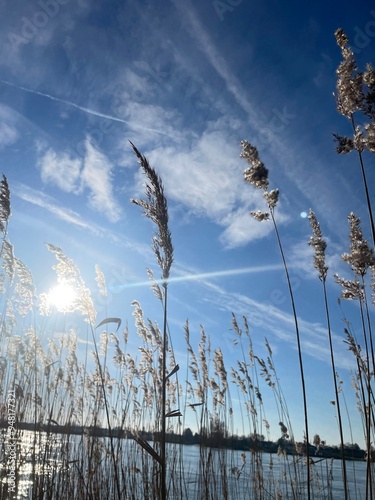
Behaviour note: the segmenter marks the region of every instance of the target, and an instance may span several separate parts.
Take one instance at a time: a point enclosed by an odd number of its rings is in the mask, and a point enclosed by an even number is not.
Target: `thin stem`
[[[121,500],[121,496],[119,479],[118,474],[117,465],[115,457],[115,452],[114,448],[112,428],[110,422],[110,418],[107,397],[104,384],[104,376],[99,357],[99,353],[97,348],[96,337],[95,339],[94,329],[90,323],[91,330],[94,346],[96,358],[100,376],[101,384],[105,406],[106,415],[109,434],[110,439],[111,453],[113,462],[114,472],[114,476],[118,499]]]
[[[328,334],[330,350],[331,360],[335,392],[335,396],[337,411],[339,428],[341,448],[342,456],[343,476],[344,488],[345,500],[349,499],[348,494],[348,489],[347,474],[345,458],[344,438],[343,433],[342,420],[341,416],[339,395],[337,381],[335,364],[333,348],[331,327],[326,286],[326,281],[324,278],[323,282],[323,286],[324,298],[326,314]]]
[[[372,489],[372,482],[371,459],[371,391],[371,368],[370,364],[368,344],[367,339],[367,334],[365,326],[365,320],[363,310],[364,301],[360,300],[360,312],[363,331],[366,349],[366,369],[365,374],[366,378],[367,400],[367,405],[364,397],[364,410],[366,429],[365,427],[366,445],[367,456],[366,481],[366,498],[370,498],[372,500],[373,496]]]
[[[166,363],[167,341],[167,292],[168,288],[167,286],[167,282],[163,282],[164,296],[164,302],[163,347],[162,374],[162,411],[161,417],[162,421],[161,444],[161,494],[162,500],[166,500],[167,496],[166,483],[166,415]]]
[[[375,355],[372,334],[372,330],[369,310],[364,277],[363,275],[361,278],[362,279],[362,283],[364,295],[364,299],[363,304],[365,308],[366,317],[367,321],[367,327],[368,335],[370,343],[371,358],[372,364],[372,372],[374,375],[375,371]],[[365,326],[363,322],[364,334],[366,334]],[[369,364],[369,373],[371,373],[371,368]],[[369,375],[369,379],[371,378]]]
[[[293,292],[289,273],[277,226],[272,209],[270,209],[270,212],[277,240],[283,263],[287,281],[291,302],[295,326],[300,371],[301,379],[303,400],[306,444],[307,475],[307,490],[308,500],[311,500],[310,481],[310,471],[309,448],[308,416],[307,411],[307,401],[305,381],[300,336],[299,327],[295,304]]]

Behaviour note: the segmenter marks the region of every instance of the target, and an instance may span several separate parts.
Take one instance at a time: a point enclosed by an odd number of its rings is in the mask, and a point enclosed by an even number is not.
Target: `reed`
[[[328,300],[326,284],[328,269],[325,260],[325,252],[327,245],[323,238],[319,223],[317,220],[314,212],[310,209],[309,218],[310,224],[312,229],[313,235],[310,239],[309,245],[314,248],[314,267],[318,272],[318,276],[322,284],[325,310],[326,314],[327,327],[332,373],[332,378],[334,386],[335,400],[336,406],[342,456],[342,463],[344,490],[345,499],[349,499],[348,482],[345,458],[344,439],[342,420],[340,401],[339,395],[340,393],[337,378],[336,364],[333,346],[331,325],[330,312]]]
[[[146,194],[147,200],[136,199],[132,199],[132,202],[141,207],[145,216],[151,220],[157,227],[157,232],[153,238],[152,247],[162,273],[162,292],[161,296],[164,308],[163,315],[163,330],[162,373],[161,420],[162,424],[160,445],[161,445],[160,461],[161,469],[161,496],[162,500],[167,499],[166,470],[166,418],[177,415],[172,414],[166,410],[167,372],[167,363],[166,365],[168,339],[167,334],[168,285],[168,281],[173,260],[173,248],[171,234],[169,227],[169,220],[167,199],[164,194],[164,188],[161,180],[154,169],[150,166],[145,156],[142,155],[135,146],[131,143],[134,153],[138,159],[141,167],[148,180],[148,184],[146,184]],[[178,409],[176,413],[180,413]]]
[[[34,499],[161,498],[290,499],[333,498],[333,462],[321,459],[319,453],[326,444],[317,433],[310,442],[306,386],[298,320],[288,266],[288,256],[283,245],[275,212],[278,201],[278,190],[269,191],[268,171],[261,161],[255,147],[243,141],[241,155],[250,165],[245,171],[245,180],[263,192],[268,211],[251,213],[256,219],[272,221],[286,276],[294,320],[304,407],[305,442],[296,442],[293,425],[270,343],[265,339],[265,358],[255,351],[251,326],[246,317],[239,319],[233,314],[227,321],[234,334],[233,347],[238,359],[229,367],[225,351],[210,338],[203,325],[193,332],[188,319],[179,332],[185,339],[186,358],[178,361],[186,368],[184,383],[179,384],[179,372],[168,327],[168,293],[174,254],[168,214],[168,205],[162,181],[143,154],[131,143],[133,151],[146,178],[145,199],[132,200],[156,226],[152,246],[161,274],[160,280],[147,268],[151,288],[162,306],[163,327],[148,318],[139,301],[133,300],[133,325],[111,316],[106,304],[104,318],[99,320],[92,293],[86,286],[76,265],[61,249],[50,244],[46,246],[56,259],[55,270],[58,281],[71,284],[77,293],[74,301],[59,312],[51,308],[47,295],[38,295],[29,268],[16,257],[16,252],[8,238],[11,209],[10,189],[5,176],[0,183],[0,214],[1,252],[0,301],[1,319],[0,342],[0,421],[3,426],[0,443],[0,498],[24,497]],[[343,420],[346,411],[350,425],[351,410],[346,403],[346,396],[337,374],[337,360],[332,338],[331,307],[327,297],[328,269],[325,260],[326,243],[315,214],[312,210],[309,217],[313,233],[309,243],[315,250],[313,265],[322,284],[335,406],[340,437],[343,495],[347,498],[374,498],[372,443],[375,439],[374,396],[375,356],[372,335],[372,309],[375,298],[375,262],[373,245],[366,240],[360,219],[354,214],[349,215],[349,251],[343,254],[343,260],[350,267],[351,279],[335,276],[343,300],[357,300],[361,331],[354,332],[346,319],[343,340],[354,357],[353,386],[362,420],[366,452],[366,483],[363,491],[356,477],[354,487],[349,480]],[[358,151],[371,232],[374,240],[371,199],[362,152],[375,152],[373,120],[361,127],[355,124],[355,113],[374,119],[375,73],[371,66],[359,74],[346,36],[339,30],[336,35],[344,60],[338,70],[338,109],[353,124],[353,138],[336,136],[339,153]],[[272,432],[279,435],[277,453],[267,456],[260,445]],[[189,465],[183,438],[198,445],[197,467]],[[8,479],[9,441],[14,445],[15,492]],[[106,297],[105,275],[96,266],[95,273],[99,295]],[[8,394],[14,398],[15,427],[9,424]],[[187,416],[194,414],[196,421],[196,436],[185,426]],[[129,335],[138,340],[137,354],[129,348]],[[277,414],[278,430],[272,429],[267,416]],[[264,402],[269,392],[274,405],[267,408]],[[85,341],[84,353],[80,352],[79,341]],[[69,316],[80,329],[68,325]],[[98,428],[105,428],[105,435],[98,435]],[[21,423],[29,423],[28,430]]]
[[[295,300],[291,282],[289,270],[277,223],[275,217],[275,210],[279,196],[279,189],[268,190],[269,183],[268,178],[268,170],[260,160],[258,150],[252,145],[246,141],[241,142],[242,151],[240,157],[246,160],[249,166],[244,172],[244,180],[255,188],[263,190],[263,195],[269,211],[265,212],[259,211],[250,213],[254,218],[260,222],[267,221],[271,218],[287,281],[287,285],[291,303],[295,329],[301,382],[304,412],[306,451],[306,460],[309,465],[309,431],[308,420],[307,397],[300,333],[299,323],[295,304]],[[308,465],[307,470],[307,494],[308,500],[311,498],[310,482],[310,468]]]
[[[354,150],[358,157],[371,230],[373,245],[375,245],[375,229],[371,199],[363,156],[364,151],[375,153],[374,133],[375,127],[374,121],[375,115],[375,71],[372,64],[367,64],[366,70],[362,72],[358,71],[357,65],[353,51],[349,45],[349,39],[340,27],[335,33],[336,41],[342,53],[342,60],[336,72],[337,76],[337,92],[336,96],[338,112],[349,120],[353,133],[352,137],[333,134],[337,144],[336,151],[340,154],[347,154]],[[358,113],[360,116],[360,125],[356,124]],[[364,123],[364,119],[369,119],[368,123]]]
[[[145,319],[141,305],[134,301],[135,333],[140,340],[139,352],[141,356],[137,361],[128,351],[129,326],[119,335],[120,323],[114,318],[105,318],[97,328],[114,328],[101,337],[101,346],[92,352],[93,368],[79,361],[77,349],[77,334],[73,329],[46,343],[45,328],[37,332],[29,330],[24,338],[8,330],[1,347],[4,355],[2,377],[7,381],[5,388],[16,387],[17,400],[16,411],[23,421],[37,422],[33,434],[18,430],[19,448],[17,467],[20,472],[17,492],[32,491],[32,498],[82,498],[117,497],[119,489],[121,498],[157,498],[161,493],[159,448],[154,449],[143,429],[149,429],[156,443],[160,437],[160,400],[162,393],[161,357],[163,352],[162,334],[155,323]],[[232,316],[232,325],[235,332],[234,346],[238,348],[238,365],[228,372],[222,350],[213,347],[202,326],[197,347],[192,346],[189,324],[185,325],[186,344],[190,359],[190,368],[186,378],[187,399],[183,412],[193,411],[197,413],[197,427],[201,438],[199,446],[199,472],[178,465],[182,450],[179,444],[168,444],[166,483],[168,497],[186,498],[192,495],[191,480],[195,485],[193,494],[199,497],[242,498],[245,490],[250,498],[304,498],[303,484],[306,467],[297,452],[289,461],[286,451],[288,444],[294,442],[291,421],[273,360],[271,347],[266,340],[268,357],[265,361],[255,352],[247,320],[243,317],[243,327],[239,326],[237,318]],[[263,430],[268,428],[262,394],[267,390],[273,391],[280,424],[279,458],[274,458],[266,465],[258,441]],[[243,432],[252,435],[252,451],[244,451],[240,462],[234,452],[226,448],[233,438],[233,406],[230,385],[234,387],[244,413]],[[111,429],[107,438],[93,436],[89,426],[102,425],[107,421],[106,406],[109,412]],[[313,494],[321,494],[329,485],[322,483],[323,472],[318,474],[315,467],[311,474]],[[167,388],[172,403],[180,390],[167,374]],[[283,479],[275,475],[272,461],[281,460],[284,464]],[[76,423],[84,423],[85,431],[77,436],[73,433]],[[6,483],[2,482],[0,488],[2,498],[9,494]],[[55,434],[56,425],[68,426],[64,434]],[[53,248],[62,261],[71,263],[61,251]],[[116,432],[120,430],[130,439],[118,439]],[[76,305],[82,315],[86,310],[79,301]],[[173,407],[167,407],[167,415],[174,415]],[[25,476],[29,478],[29,485],[23,483]],[[244,491],[239,479],[247,485]],[[48,322],[53,316],[43,316]],[[88,334],[91,326],[86,322]],[[169,432],[178,427],[170,426]]]

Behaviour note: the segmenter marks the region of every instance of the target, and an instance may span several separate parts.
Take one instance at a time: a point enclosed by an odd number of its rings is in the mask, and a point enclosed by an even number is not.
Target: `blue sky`
[[[341,57],[333,33],[341,25],[352,42],[360,65],[373,60],[375,43],[375,12],[369,2],[315,2],[310,4],[235,0],[196,2],[175,0],[166,2],[59,0],[33,2],[0,0],[0,144],[3,173],[7,176],[13,199],[9,235],[17,256],[32,270],[39,293],[54,285],[53,260],[44,243],[56,244],[77,263],[87,284],[94,287],[94,264],[99,264],[109,283],[108,315],[129,321],[136,351],[136,335],[132,320],[131,300],[140,300],[147,316],[162,323],[161,311],[147,284],[146,266],[159,273],[150,246],[153,227],[128,200],[143,195],[143,179],[128,141],[132,141],[147,157],[163,179],[169,203],[175,262],[171,274],[169,320],[178,362],[183,366],[186,360],[183,336],[184,321],[190,319],[193,342],[199,339],[199,325],[203,323],[214,347],[222,347],[228,371],[239,355],[232,343],[231,312],[248,317],[256,352],[265,356],[264,337],[269,339],[298,440],[303,438],[303,417],[294,330],[285,280],[271,224],[256,222],[248,212],[262,207],[262,196],[243,181],[244,161],[239,158],[241,140],[245,139],[258,147],[261,158],[269,169],[270,186],[280,188],[280,201],[276,214],[296,293],[296,304],[302,330],[302,346],[306,371],[311,435],[318,433],[331,444],[339,442],[334,410],[329,401],[334,399],[321,287],[312,265],[312,251],[307,245],[310,235],[308,220],[300,215],[314,209],[328,241],[329,276],[335,272],[350,277],[339,256],[348,248],[347,216],[351,210],[363,219],[364,234],[369,237],[362,187],[356,157],[336,155],[331,133],[349,134],[349,122],[337,113],[334,98],[335,72]],[[345,348],[342,315],[336,304],[340,291],[330,277],[329,289],[339,373],[343,381],[352,421],[355,442],[364,443],[350,383],[353,358]],[[271,395],[263,394],[270,407],[271,435],[278,438],[279,432]],[[357,305],[345,303],[345,311],[356,328],[359,318]],[[98,305],[99,319],[104,318],[104,308]],[[369,171],[369,184],[374,183],[374,172]]]

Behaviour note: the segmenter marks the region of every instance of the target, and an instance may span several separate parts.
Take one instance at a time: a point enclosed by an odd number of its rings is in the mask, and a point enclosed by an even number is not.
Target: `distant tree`
[[[228,433],[224,422],[220,421],[221,420],[217,417],[216,417],[211,420],[210,431],[210,437],[219,443],[222,443],[225,438],[227,437]]]
[[[183,442],[187,444],[189,444],[193,442],[194,441],[194,437],[192,432],[190,428],[186,428],[183,433]]]
[[[256,433],[252,433],[251,435],[250,433],[250,439],[254,441],[261,441],[261,442],[265,440],[265,436],[261,434]]]
[[[354,443],[345,443],[345,448],[347,449],[356,450],[360,450],[360,448],[358,444],[356,443],[352,444]]]

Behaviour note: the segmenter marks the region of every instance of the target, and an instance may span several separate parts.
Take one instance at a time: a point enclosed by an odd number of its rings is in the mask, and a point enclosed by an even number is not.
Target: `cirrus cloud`
[[[107,157],[93,145],[89,137],[86,137],[85,144],[86,151],[83,159],[73,157],[67,152],[62,152],[58,153],[51,148],[44,152],[38,161],[42,182],[54,185],[63,191],[77,195],[82,193],[88,189],[88,202],[90,207],[94,210],[103,214],[109,221],[116,222],[121,217],[121,209],[114,196],[112,181],[112,175],[113,165]]]

